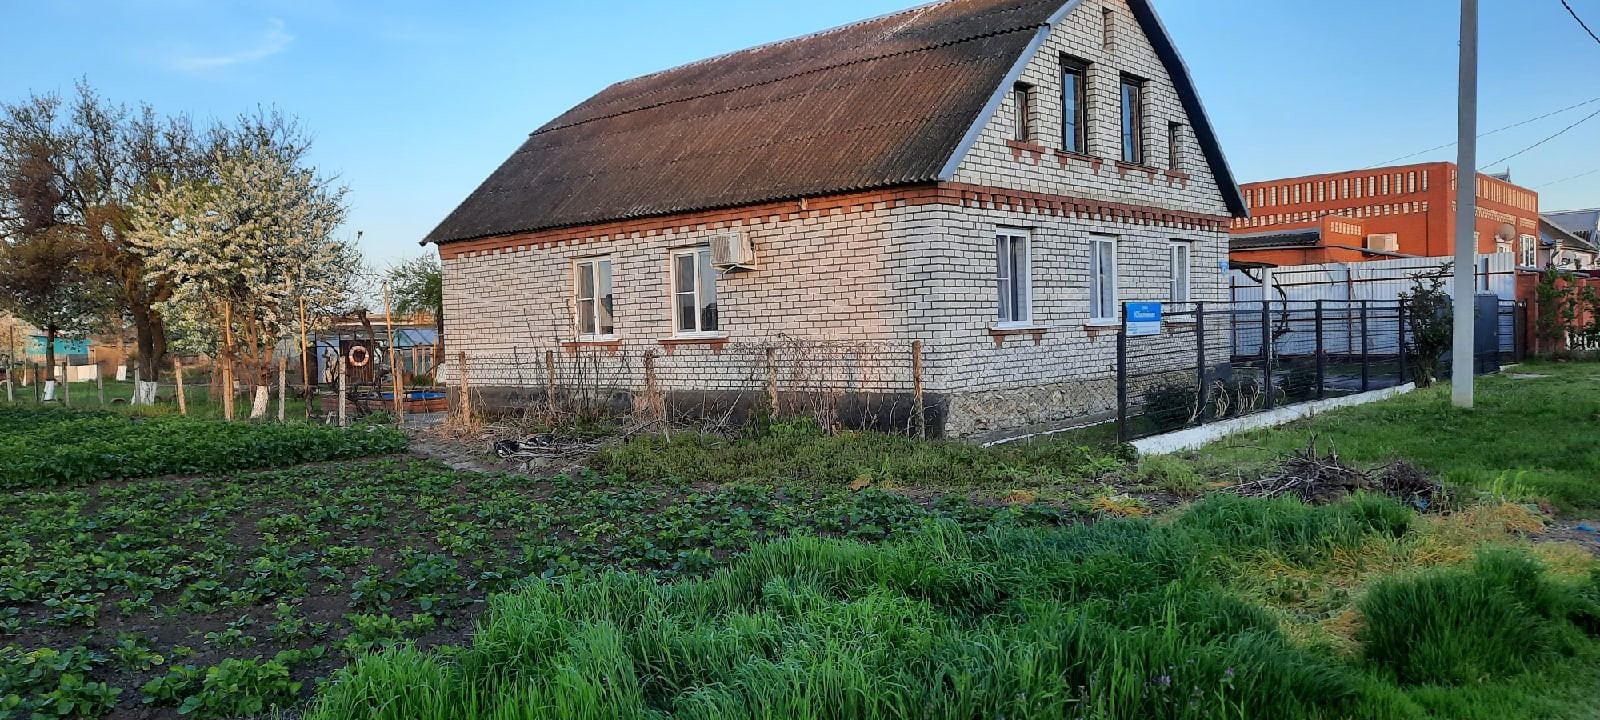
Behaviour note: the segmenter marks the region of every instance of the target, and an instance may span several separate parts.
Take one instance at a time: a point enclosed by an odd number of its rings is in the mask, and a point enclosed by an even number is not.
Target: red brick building
[[[1251,216],[1232,220],[1229,258],[1236,263],[1261,263],[1275,266],[1349,262],[1409,256],[1438,257],[1453,255],[1456,226],[1455,201],[1457,169],[1453,163],[1440,162],[1300,177],[1242,185]],[[1538,193],[1493,176],[1478,174],[1477,232],[1479,253],[1517,252],[1519,265],[1538,264],[1539,228]],[[1521,258],[1531,253],[1534,260],[1524,263]]]

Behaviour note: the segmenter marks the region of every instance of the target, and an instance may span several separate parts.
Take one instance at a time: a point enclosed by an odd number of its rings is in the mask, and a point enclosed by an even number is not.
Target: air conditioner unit
[[[1398,252],[1399,248],[1398,243],[1398,236],[1394,233],[1388,233],[1384,234],[1373,234],[1366,236],[1365,249],[1387,252]]]
[[[742,269],[751,270],[756,268],[756,261],[752,241],[737,232],[731,232],[711,236],[709,240],[713,266],[722,269]]]

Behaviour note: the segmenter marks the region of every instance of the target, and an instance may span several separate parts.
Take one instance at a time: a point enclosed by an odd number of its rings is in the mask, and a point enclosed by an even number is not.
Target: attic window
[[[1131,76],[1123,76],[1121,84],[1122,116],[1122,161],[1131,164],[1144,164],[1144,109],[1143,104],[1144,80]]]
[[[1031,124],[1033,111],[1033,88],[1029,85],[1019,82],[1013,89],[1013,105],[1015,112],[1015,123],[1013,133],[1013,139],[1019,142],[1030,142],[1033,136]]]
[[[1062,149],[1068,152],[1083,154],[1087,154],[1086,129],[1087,123],[1086,100],[1086,64],[1072,59],[1063,58],[1062,63],[1063,88],[1062,139]]]

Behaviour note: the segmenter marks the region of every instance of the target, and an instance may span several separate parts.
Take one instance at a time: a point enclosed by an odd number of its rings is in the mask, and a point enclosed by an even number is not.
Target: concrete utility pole
[[[1469,408],[1474,406],[1475,294],[1476,242],[1475,238],[1477,174],[1478,36],[1478,0],[1462,0],[1460,46],[1459,122],[1456,233],[1456,248],[1454,264],[1452,402],[1456,407]]]

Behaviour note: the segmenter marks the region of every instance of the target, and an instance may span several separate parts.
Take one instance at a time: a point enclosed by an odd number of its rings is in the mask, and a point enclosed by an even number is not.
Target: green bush
[[[1368,661],[1392,673],[1399,682],[1410,684],[1461,684],[1514,675],[1552,659],[1581,651],[1583,632],[1600,633],[1600,609],[1585,590],[1551,580],[1537,561],[1522,552],[1503,548],[1485,548],[1469,568],[1445,570],[1381,580],[1358,604],[1366,623],[1359,636]]]
[[[1179,458],[1167,455],[1146,456],[1140,459],[1136,476],[1139,481],[1161,491],[1182,497],[1196,497],[1204,494],[1208,488],[1206,481],[1193,469],[1192,465]]]
[[[11,409],[0,409],[0,489],[36,488],[80,484],[97,480],[149,477],[170,474],[214,473],[355,458],[403,451],[408,441],[401,431],[384,428],[347,429],[303,424],[228,423],[175,416],[136,418],[110,413]]]

